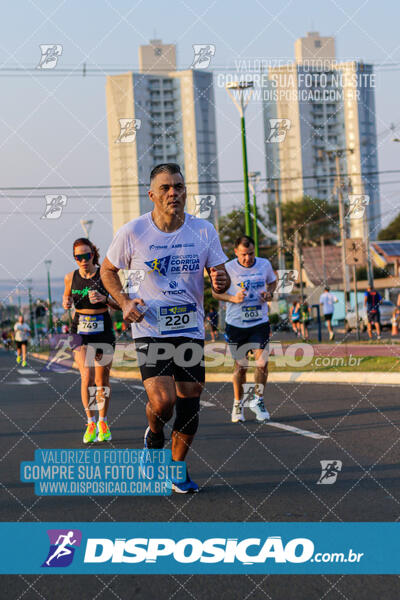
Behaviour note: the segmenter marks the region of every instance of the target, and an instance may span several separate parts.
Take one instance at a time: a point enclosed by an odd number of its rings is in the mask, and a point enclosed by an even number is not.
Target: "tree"
[[[205,314],[212,308],[216,308],[214,309],[218,310],[218,300],[212,297],[211,283],[210,279],[207,274],[204,278],[204,312]]]
[[[245,226],[244,209],[235,209],[219,219],[219,235],[224,251],[230,259],[234,258],[234,246],[237,238],[245,234]],[[266,226],[265,218],[262,214],[258,214],[258,219]],[[259,238],[260,244],[262,244],[263,234],[259,231]],[[251,220],[251,226],[253,226],[253,220]],[[253,232],[249,235],[253,238]],[[264,255],[262,251],[259,254]]]
[[[284,238],[285,243],[293,243],[295,231],[298,231],[303,245],[308,246],[319,245],[322,234],[328,244],[338,239],[340,235],[338,212],[338,206],[325,200],[316,199],[305,195],[301,201],[289,201],[282,204],[282,218]]]
[[[378,240],[384,241],[385,240],[400,240],[400,212],[393,221],[385,228],[380,231],[378,235]]]
[[[233,250],[236,239],[245,232],[245,227],[244,210],[240,209],[233,209],[231,212],[224,216],[220,217],[219,222],[219,237],[224,251],[230,259],[234,258],[234,254]]]

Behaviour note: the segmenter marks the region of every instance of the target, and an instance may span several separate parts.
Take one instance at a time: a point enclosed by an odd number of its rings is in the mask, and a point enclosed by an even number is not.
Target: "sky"
[[[59,186],[109,185],[109,177],[105,91],[105,75],[111,67],[123,71],[138,69],[138,47],[156,37],[177,45],[177,68],[189,68],[193,58],[193,44],[215,44],[216,51],[210,66],[216,73],[235,74],[238,61],[293,61],[295,39],[311,31],[336,38],[336,57],[341,60],[362,59],[377,65],[376,102],[380,171],[400,169],[400,145],[393,142],[392,137],[400,137],[400,110],[398,106],[400,91],[400,43],[398,35],[400,5],[393,1],[339,0],[274,2],[258,0],[232,4],[226,0],[185,0],[167,3],[161,0],[31,1],[20,0],[3,6],[0,42],[0,75],[2,86],[0,97],[0,280],[12,280],[25,289],[28,277],[38,284],[46,275],[44,260],[52,259],[51,274],[56,279],[75,268],[71,252],[72,241],[83,234],[79,221],[83,218],[94,219],[91,237],[99,247],[103,257],[112,238],[111,206],[107,190],[59,191]],[[219,180],[242,179],[242,162],[238,113],[222,86],[215,88]],[[251,102],[246,113],[249,170],[265,173],[261,103]],[[380,176],[382,220],[386,224],[400,212],[400,172]],[[40,44],[61,44],[63,49],[56,68],[46,73],[35,70],[40,58]],[[44,194],[66,193],[67,202],[60,219],[42,219],[45,203]],[[224,212],[242,201],[241,188],[222,184],[221,204]],[[81,76],[82,63],[99,70],[95,76]],[[31,188],[27,190],[6,190],[9,187]],[[70,72],[56,72],[57,68],[74,70]],[[393,122],[398,132],[389,130]]]

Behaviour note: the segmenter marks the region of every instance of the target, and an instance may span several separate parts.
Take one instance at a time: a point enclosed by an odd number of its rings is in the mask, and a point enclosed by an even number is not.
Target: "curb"
[[[298,372],[269,372],[268,383],[333,383],[352,384],[389,385],[400,385],[400,373],[368,372]],[[140,371],[136,368],[128,372],[122,372],[112,368],[110,371],[110,377],[121,379],[127,379],[137,381],[141,381]],[[206,373],[206,382],[215,383],[228,383],[232,382],[232,372],[220,373]],[[48,356],[37,353],[30,353],[31,356],[44,362],[47,360]],[[250,373],[248,379],[249,382],[254,382],[254,374]],[[71,368],[78,369],[75,361]]]

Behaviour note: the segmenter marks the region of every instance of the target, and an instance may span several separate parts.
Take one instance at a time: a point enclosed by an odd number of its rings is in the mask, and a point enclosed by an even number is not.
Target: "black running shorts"
[[[204,383],[205,379],[204,352],[204,340],[197,339],[193,339],[183,336],[169,337],[165,336],[161,338],[147,337],[136,338],[134,341],[137,353],[141,376],[143,381],[151,377],[164,376],[170,376],[179,382],[193,382]]]
[[[229,344],[234,344],[239,347],[245,344],[254,344],[254,349],[263,349],[268,345],[270,334],[270,325],[268,321],[248,328],[237,327],[227,323],[225,330],[225,338]]]

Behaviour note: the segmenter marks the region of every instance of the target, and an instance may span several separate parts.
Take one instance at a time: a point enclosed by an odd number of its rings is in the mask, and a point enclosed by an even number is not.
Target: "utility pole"
[[[346,155],[347,152],[352,153],[354,149],[349,148],[329,150],[320,149],[320,157],[326,156],[329,158],[335,158],[336,182],[336,189],[339,207],[339,221],[341,245],[341,257],[343,281],[344,301],[345,318],[347,311],[347,305],[349,297],[349,290],[350,282],[348,269],[346,263],[346,240],[347,236],[344,209],[344,203],[342,187],[340,164],[340,158]]]
[[[301,304],[303,304],[304,300],[304,291],[303,284],[302,269],[303,265],[302,254],[301,246],[299,242],[299,236],[298,231],[295,231],[294,238],[294,246],[295,256],[297,256],[297,260],[299,267],[299,280],[300,286]]]
[[[279,188],[279,179],[274,179],[275,204],[276,218],[276,222],[278,241],[277,247],[278,257],[278,264],[280,270],[285,270],[285,263],[284,248],[283,237],[282,216],[280,199]]]
[[[367,210],[367,205],[365,208],[363,215],[363,222],[364,236],[366,245],[367,265],[367,276],[369,285],[373,288],[374,286],[374,278],[372,262],[370,247],[370,237],[368,221]],[[362,192],[364,195],[364,185],[362,182]]]
[[[30,318],[30,328],[34,335],[33,336],[36,341],[36,321],[34,309],[32,301],[32,279],[27,279],[28,287],[29,308]]]
[[[345,315],[347,311],[347,304],[349,295],[348,280],[348,271],[346,263],[346,253],[345,242],[347,235],[345,224],[344,199],[343,198],[340,168],[340,158],[343,154],[339,151],[335,151],[336,182],[337,181],[336,186],[339,204],[339,216],[341,240],[341,256],[343,276],[344,303],[345,309]]]
[[[48,325],[49,333],[51,333],[53,326],[52,304],[51,292],[50,277],[50,269],[52,262],[50,259],[49,260],[45,260],[45,263],[47,271],[48,295],[48,311],[49,309]]]
[[[328,285],[327,284],[326,261],[325,263],[325,252],[324,237],[322,234],[320,238],[321,242],[321,257],[323,272],[323,278],[324,286]]]

